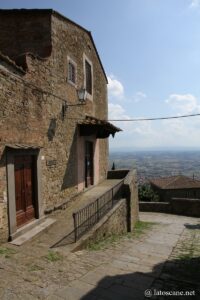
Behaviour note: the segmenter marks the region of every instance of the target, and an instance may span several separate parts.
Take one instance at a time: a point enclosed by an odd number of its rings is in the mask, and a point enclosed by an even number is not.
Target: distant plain
[[[138,174],[138,178],[145,181],[146,179],[154,177],[167,176],[182,174],[193,178],[200,179],[200,151],[194,150],[196,151],[143,151],[123,152],[119,151],[111,152],[109,157],[110,167],[111,168],[114,162],[116,170],[117,169],[125,168],[130,169],[137,169]]]

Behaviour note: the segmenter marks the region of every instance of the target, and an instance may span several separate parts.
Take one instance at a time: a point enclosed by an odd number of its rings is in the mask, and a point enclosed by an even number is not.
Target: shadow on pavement
[[[62,247],[60,246],[65,246],[75,243],[75,232],[74,230],[68,234],[61,239],[49,248]]]
[[[200,224],[190,224],[187,223],[183,225],[188,229],[195,230],[196,229],[200,229]]]
[[[173,300],[186,299],[200,299],[200,257],[196,257],[194,258],[185,258],[170,260],[164,263],[156,265],[150,273],[146,273],[138,272],[113,276],[107,276],[100,280],[94,289],[84,296],[79,299],[82,300],[129,300],[152,299],[166,300],[169,299]],[[189,295],[181,294],[178,295],[179,291],[181,293],[189,292]],[[161,295],[161,293],[166,293],[165,295]],[[169,293],[174,293],[173,295],[169,295]],[[146,292],[146,298],[145,295],[145,290]]]

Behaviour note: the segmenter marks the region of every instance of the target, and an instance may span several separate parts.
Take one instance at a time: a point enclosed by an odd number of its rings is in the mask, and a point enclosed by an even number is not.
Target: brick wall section
[[[25,57],[28,68],[26,75],[18,73],[19,78],[13,78],[13,67],[0,66],[0,133],[0,220],[1,236],[8,231],[7,224],[7,204],[5,205],[5,200],[7,189],[5,155],[5,145],[11,143],[36,145],[41,148],[41,154],[45,159],[41,161],[42,167],[42,198],[44,210],[51,209],[69,200],[78,191],[77,172],[77,145],[78,131],[77,120],[87,114],[102,119],[107,119],[107,82],[89,35],[78,26],[54,15],[35,13],[31,16],[23,13],[13,19],[0,13],[0,51],[4,50],[4,54],[14,56],[22,51],[30,51],[42,56],[50,44],[52,48],[51,55],[45,59],[39,59],[30,54]],[[67,55],[77,63],[77,89],[81,88],[84,82],[83,71],[83,53],[91,60],[93,65],[93,101],[87,100],[86,105],[82,106],[69,107],[64,121],[61,115],[63,101],[54,97],[51,93],[67,100],[68,105],[78,103],[76,88],[67,82]],[[108,140],[99,140],[99,180],[105,180],[108,166]],[[43,93],[22,83],[21,79],[28,81],[50,93]],[[16,23],[19,30],[18,37],[11,33]],[[56,165],[51,167],[45,163],[49,160],[56,160]],[[33,38],[33,30],[37,38]],[[15,45],[17,40],[20,45]],[[30,29],[31,21],[33,24]]]

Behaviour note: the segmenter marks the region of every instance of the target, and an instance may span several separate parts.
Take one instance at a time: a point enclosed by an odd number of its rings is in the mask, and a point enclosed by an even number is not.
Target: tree
[[[159,195],[153,191],[153,190],[149,184],[142,184],[144,185],[139,185],[138,191],[139,201],[154,202],[158,202],[159,200]]]

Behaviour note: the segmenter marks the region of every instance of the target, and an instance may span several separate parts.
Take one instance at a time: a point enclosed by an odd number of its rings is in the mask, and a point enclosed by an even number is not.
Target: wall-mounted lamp
[[[87,93],[85,88],[82,88],[78,90],[77,89],[78,99],[82,104],[85,104]]]
[[[67,101],[65,100],[63,100],[62,105],[61,115],[63,122],[64,120],[65,119],[68,107],[75,106],[79,106],[81,104],[85,104],[86,102],[86,98],[87,94],[86,89],[82,88],[78,90],[77,89],[77,93],[79,102],[78,104],[67,104]]]

